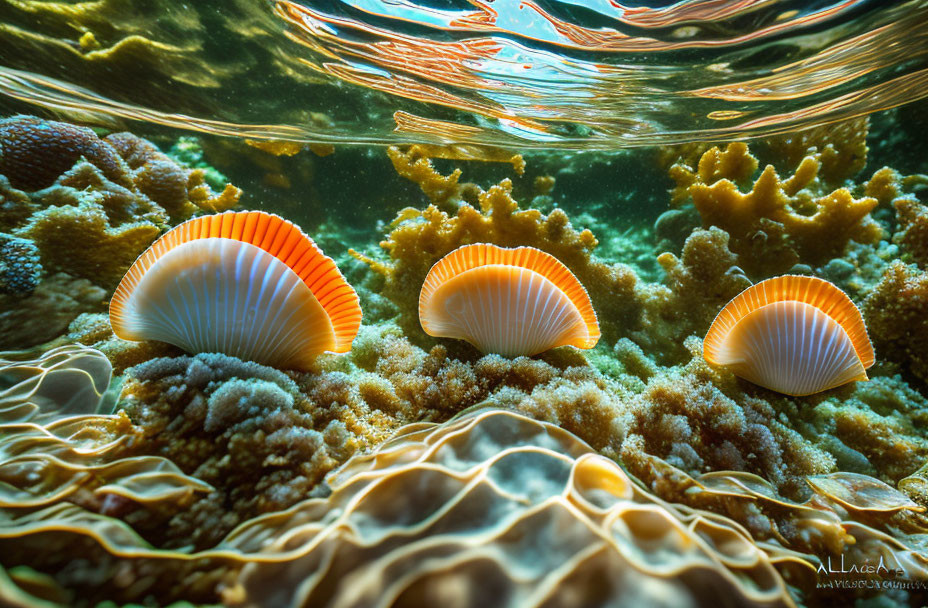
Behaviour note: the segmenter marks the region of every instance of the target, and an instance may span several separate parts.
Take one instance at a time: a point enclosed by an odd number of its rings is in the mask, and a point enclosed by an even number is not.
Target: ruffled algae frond
[[[478,167],[428,159],[452,153],[423,147],[388,152],[397,172],[420,187],[384,229],[384,241],[357,247],[352,258],[332,245],[358,227],[313,219],[330,230],[324,244],[358,294],[365,319],[348,353],[319,356],[306,370],[278,369],[216,353],[186,354],[157,342],[130,343],[115,337],[102,307],[116,284],[58,272],[42,241],[16,232],[36,213],[57,209],[44,192],[19,192],[3,210],[19,214],[10,231],[18,252],[35,253],[43,274],[33,292],[2,295],[33,304],[53,283],[84,285],[95,305],[69,308],[70,317],[35,340],[51,353],[12,357],[0,372],[0,493],[0,599],[28,605],[28,594],[67,603],[185,601],[253,606],[450,604],[487,606],[486,589],[500,605],[588,605],[586,592],[638,606],[664,596],[673,604],[705,604],[709,587],[738,606],[835,605],[848,599],[871,601],[875,591],[816,586],[834,579],[830,564],[885,564],[901,583],[927,581],[928,379],[921,347],[926,335],[923,177],[868,166],[866,120],[773,141],[666,149],[654,176],[668,170],[677,184],[653,229],[633,233],[635,251],[649,253],[659,277],[640,271],[597,240],[624,226],[557,195],[554,175],[539,174],[526,154],[525,175],[487,186]],[[533,357],[486,354],[458,341],[428,335],[419,324],[418,297],[428,272],[444,255],[474,243],[536,248],[559,260],[587,290],[603,335],[594,349],[558,347]],[[752,284],[783,272],[829,279],[860,309],[876,354],[869,380],[797,398],[765,389],[705,360],[702,340],[720,309]],[[110,228],[136,223],[159,234],[191,213],[205,213],[188,189],[178,215],[145,193],[130,170],[136,203],[115,220],[97,199]],[[888,597],[894,606],[919,605],[920,590],[898,587]],[[32,266],[16,259],[17,285],[27,285]],[[128,168],[137,154],[121,144],[113,147]],[[494,152],[482,160],[510,161],[513,157]],[[108,178],[87,159],[77,164]]]

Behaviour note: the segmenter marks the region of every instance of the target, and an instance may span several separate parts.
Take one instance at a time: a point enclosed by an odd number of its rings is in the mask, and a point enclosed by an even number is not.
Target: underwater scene
[[[924,607],[928,597],[928,0],[0,0],[0,607],[481,608]]]

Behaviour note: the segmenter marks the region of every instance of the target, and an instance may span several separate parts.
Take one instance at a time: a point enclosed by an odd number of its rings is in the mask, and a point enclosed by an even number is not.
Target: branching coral
[[[273,601],[285,606],[420,606],[442,601],[453,588],[455,606],[486,606],[698,605],[721,593],[736,606],[787,606],[794,605],[770,560],[737,525],[711,514],[670,506],[642,490],[617,465],[590,452],[588,448],[564,430],[507,412],[475,412],[442,426],[415,425],[392,438],[378,453],[354,459],[329,480],[334,492],[328,498],[309,501],[289,512],[239,528],[238,537],[263,546],[266,561],[245,566],[238,587],[226,596],[234,605],[263,606]]]
[[[767,276],[785,272],[798,263],[818,265],[843,254],[849,240],[870,243],[877,243],[882,236],[882,228],[868,216],[878,203],[873,197],[855,198],[845,187],[826,193],[813,187],[823,163],[816,155],[804,156],[789,179],[781,179],[771,164],[766,167],[748,192],[741,192],[734,181],[743,177],[756,162],[745,144],[728,145],[724,153],[715,147],[704,154],[695,173],[678,170],[677,183],[690,196],[706,227],[718,226],[730,234],[730,247],[739,257],[740,265],[755,276]]]
[[[512,182],[507,179],[486,191],[479,191],[477,207],[462,203],[453,215],[432,205],[422,211],[407,209],[399,213],[397,225],[381,245],[391,259],[385,263],[356,253],[352,254],[366,262],[387,280],[381,293],[398,305],[401,312],[400,324],[408,335],[424,337],[417,320],[418,293],[428,272],[434,263],[461,245],[480,242],[491,243],[506,247],[532,246],[551,254],[567,266],[587,289],[599,317],[604,336],[614,340],[624,326],[635,326],[638,314],[635,296],[636,276],[631,268],[622,264],[607,264],[595,258],[592,253],[598,242],[589,230],[575,230],[564,212],[558,208],[546,215],[535,209],[522,210],[512,196]]]

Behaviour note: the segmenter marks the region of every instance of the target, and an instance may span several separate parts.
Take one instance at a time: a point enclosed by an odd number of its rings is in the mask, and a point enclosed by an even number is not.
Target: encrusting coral
[[[883,359],[900,363],[904,369],[924,383],[928,383],[928,352],[925,347],[928,342],[928,271],[919,269],[897,260],[886,269],[882,279],[864,302],[863,313],[876,350]]]
[[[135,447],[142,453],[164,456],[190,474],[214,486],[216,491],[202,498],[186,512],[175,517],[161,534],[166,538],[184,539],[200,548],[212,546],[236,524],[256,515],[288,507],[309,493],[333,467],[347,459],[358,447],[357,431],[335,403],[313,402],[300,392],[294,381],[282,372],[219,354],[203,354],[191,357],[153,359],[132,369],[125,382],[121,407],[128,417],[144,430]]]

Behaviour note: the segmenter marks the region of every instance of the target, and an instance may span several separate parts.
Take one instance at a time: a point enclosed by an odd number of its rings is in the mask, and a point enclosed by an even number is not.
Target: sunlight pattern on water
[[[0,69],[0,92],[18,100],[95,116],[118,116],[231,135],[327,142],[454,142],[532,147],[601,148],[757,136],[835,121],[903,104],[928,95],[928,2],[729,0],[623,3],[605,0],[422,0],[230,1],[218,19],[209,1],[195,7],[172,0],[156,0],[159,24],[128,14],[124,3],[102,0],[100,14],[112,13],[108,29],[84,23],[79,16],[66,22],[76,40],[63,39],[48,4],[21,0],[0,0],[1,25],[0,56],[10,57]],[[124,65],[134,54],[124,50],[130,37],[143,40],[138,70],[115,70],[125,76],[118,83],[107,78],[106,64]],[[9,46],[24,41],[49,51],[45,61]],[[18,12],[49,17],[23,26]],[[70,53],[58,52],[63,40],[79,49]]]

